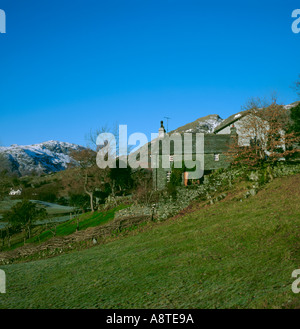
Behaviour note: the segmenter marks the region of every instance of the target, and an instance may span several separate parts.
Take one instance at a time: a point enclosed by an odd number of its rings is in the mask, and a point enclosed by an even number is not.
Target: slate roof
[[[251,110],[247,110],[236,113],[230,116],[226,119],[221,122],[214,130],[215,135],[217,133],[228,126],[232,124],[238,120],[242,117],[243,117]],[[288,105],[284,105],[283,108],[287,110],[289,110],[294,107],[298,105],[300,102],[298,101]]]
[[[221,130],[232,124],[237,121],[241,118],[245,116],[245,115],[250,111],[247,110],[236,113],[230,116],[226,119],[221,122],[221,124],[216,127],[214,131],[215,134]]]

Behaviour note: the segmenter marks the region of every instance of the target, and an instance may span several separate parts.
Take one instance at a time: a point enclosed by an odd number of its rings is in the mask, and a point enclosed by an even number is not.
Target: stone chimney
[[[233,123],[232,126],[230,128],[230,134],[233,135],[237,135],[237,131],[235,126],[234,125]]]
[[[160,138],[164,137],[164,136],[166,132],[166,131],[163,125],[163,121],[161,121],[161,127],[159,128],[158,137]]]

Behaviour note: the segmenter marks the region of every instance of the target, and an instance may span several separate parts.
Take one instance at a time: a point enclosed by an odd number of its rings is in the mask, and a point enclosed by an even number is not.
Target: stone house
[[[202,176],[214,170],[227,167],[231,164],[226,153],[233,138],[237,136],[236,128],[233,125],[228,128],[229,133],[215,133],[203,134],[203,146],[200,151],[201,155],[196,150],[196,144],[195,142],[197,133],[194,132],[190,133],[192,140],[192,148],[186,149],[184,142],[184,134],[181,132],[182,140],[182,152],[186,154],[190,153],[193,160],[196,161],[196,154],[200,155],[201,160]],[[174,153],[174,144],[170,143],[170,166],[166,168],[162,166],[162,153],[160,148],[159,155],[156,156],[157,168],[152,168],[153,176],[153,186],[156,191],[164,188],[169,180],[171,175],[172,168],[176,167],[176,161]],[[163,141],[165,139],[169,137],[164,128],[162,122],[159,131],[159,139]],[[192,172],[185,172],[183,175],[184,179],[183,181],[187,186],[187,180],[193,178]],[[201,181],[201,177],[197,180]],[[186,160],[185,164],[189,162]],[[153,158],[153,155],[149,156]]]
[[[269,126],[268,122],[255,115],[255,112],[246,110],[233,115],[222,121],[219,116],[215,115],[200,118],[202,126],[206,124],[210,120],[217,117],[219,121],[215,121],[215,127],[207,133],[204,132],[203,147],[200,151],[196,149],[194,141],[196,134],[202,129],[189,129],[191,124],[185,125],[179,134],[184,135],[184,132],[188,132],[193,135],[192,149],[184,150],[184,143],[182,149],[184,153],[191,153],[194,158],[199,152],[201,153],[203,165],[202,164],[203,173],[206,174],[214,170],[230,166],[230,158],[229,147],[233,140],[237,137],[239,146],[249,146],[253,142],[260,142],[265,152],[266,156],[269,154],[265,147],[266,141],[265,128]],[[152,168],[153,174],[153,185],[154,189],[163,189],[166,185],[170,178],[172,169],[175,165],[174,150],[170,145],[170,159],[171,163],[169,168],[162,168],[161,151],[157,157],[157,168]],[[161,120],[161,126],[159,129],[159,139],[163,140],[168,137]],[[183,181],[186,185],[188,179],[192,176],[190,172],[183,174]],[[298,102],[292,104],[283,106],[283,109],[289,111],[292,107],[297,106]],[[262,127],[262,129],[258,129],[251,127],[251,121],[256,121],[257,127]],[[284,141],[280,147],[285,148]],[[281,133],[283,136],[283,130]]]

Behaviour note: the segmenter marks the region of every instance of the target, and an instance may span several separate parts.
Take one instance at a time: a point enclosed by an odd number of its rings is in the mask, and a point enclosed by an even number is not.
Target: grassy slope
[[[300,175],[275,180],[255,196],[241,202],[226,200],[209,207],[199,209],[182,217],[167,221],[140,232],[132,232],[129,236],[86,250],[63,255],[52,259],[2,266],[7,275],[7,293],[0,298],[0,307],[5,308],[219,308],[294,307],[300,305],[300,296],[292,293],[291,288],[292,281],[291,274],[293,270],[300,267],[300,196],[299,192]]]

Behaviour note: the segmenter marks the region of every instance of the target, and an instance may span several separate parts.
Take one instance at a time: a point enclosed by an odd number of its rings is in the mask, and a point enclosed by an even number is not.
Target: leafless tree
[[[296,92],[300,98],[300,76],[299,74],[299,79],[296,81],[295,82],[293,86],[292,87]]]
[[[254,98],[247,102],[243,108],[246,112],[242,120],[239,130],[239,136],[234,137],[230,146],[228,154],[233,164],[244,164],[250,166],[255,166],[267,158],[270,161],[275,162],[281,158],[285,158],[298,151],[293,146],[297,141],[297,136],[293,133],[288,132],[290,123],[289,111],[284,108],[284,106],[277,104],[277,98],[272,96],[272,100],[269,104],[265,99]]]
[[[94,205],[94,194],[96,190],[101,188],[106,182],[107,177],[107,172],[97,167],[96,162],[96,152],[90,149],[85,149],[80,151],[76,151],[71,154],[71,156],[77,163],[70,166],[69,170],[65,174],[63,178],[63,183],[65,188],[70,191],[74,192],[75,191],[80,192],[82,191],[89,196],[90,202],[90,207],[92,212],[95,210]]]

